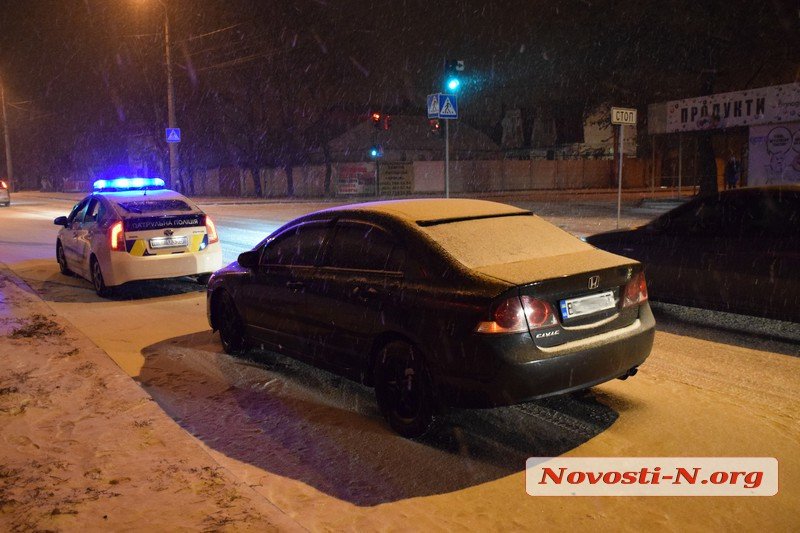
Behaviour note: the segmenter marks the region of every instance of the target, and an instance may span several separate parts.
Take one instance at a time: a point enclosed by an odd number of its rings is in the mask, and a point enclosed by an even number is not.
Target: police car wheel
[[[95,257],[92,257],[91,262],[91,281],[98,296],[105,297],[110,296],[111,290],[105,284],[102,274],[101,267]]]
[[[243,355],[247,350],[247,343],[244,324],[239,314],[231,297],[227,292],[223,292],[220,297],[216,306],[216,310],[215,323],[219,329],[221,342],[225,352],[231,355]]]
[[[56,257],[61,273],[65,275],[71,275],[72,273],[70,269],[68,268],[62,245],[58,240],[56,250]]]

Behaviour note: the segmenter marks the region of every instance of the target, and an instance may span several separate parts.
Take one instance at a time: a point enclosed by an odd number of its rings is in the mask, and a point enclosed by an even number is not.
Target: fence
[[[452,161],[449,173],[451,193],[524,191],[529,190],[611,188],[616,186],[616,169],[612,160],[542,160]],[[195,195],[231,194],[249,196],[256,194],[250,171],[235,169],[213,169],[194,173]],[[439,193],[445,191],[444,161],[414,161],[399,164],[408,165],[412,194]],[[294,197],[325,197],[326,167],[322,164],[292,167]],[[649,160],[625,158],[623,172],[623,188],[647,188],[651,183],[652,168]],[[372,174],[367,178],[380,183],[382,162],[332,164],[331,173],[330,194],[342,195],[337,183],[340,179],[351,178],[349,167],[359,166],[361,175]],[[287,196],[287,176],[284,168],[263,168],[259,177],[263,195],[269,197]],[[376,192],[374,186],[361,189],[346,188],[349,192],[372,194]]]
[[[616,168],[613,160],[579,159],[575,160],[466,160],[450,161],[449,188],[452,193],[506,192],[554,189],[616,188]],[[191,172],[191,192],[198,196],[255,196],[256,191],[250,171],[234,167],[222,167]],[[330,194],[343,196],[349,194],[376,194],[376,189],[380,188],[381,166],[388,163],[365,162],[361,163],[332,163],[331,168]],[[437,194],[445,191],[444,161],[414,161],[410,162],[392,162],[392,166],[403,165],[407,167],[405,174],[412,181],[406,189],[413,194]],[[325,197],[326,165],[293,166],[292,174],[295,197]],[[651,186],[652,165],[650,160],[625,158],[623,172],[623,188],[639,188]],[[267,197],[287,197],[287,174],[284,168],[262,168],[259,173],[262,194]],[[82,190],[86,182],[70,182],[73,190]],[[351,187],[354,180],[363,180],[365,187]],[[347,180],[349,187],[339,187],[339,182]],[[187,188],[173,184],[175,188]]]

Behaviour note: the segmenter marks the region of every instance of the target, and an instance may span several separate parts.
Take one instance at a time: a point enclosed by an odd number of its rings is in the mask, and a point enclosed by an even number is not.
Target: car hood
[[[610,268],[635,264],[637,261],[600,250],[586,250],[540,259],[532,259],[511,263],[507,263],[484,266],[474,269],[481,273],[516,285],[522,285],[538,281],[563,277]]]

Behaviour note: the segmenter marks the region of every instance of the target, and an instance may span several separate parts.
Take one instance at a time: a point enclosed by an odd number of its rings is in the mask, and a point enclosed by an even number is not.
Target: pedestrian
[[[735,157],[731,156],[726,164],[724,172],[725,189],[732,189],[736,188],[739,181],[741,168],[739,163]]]

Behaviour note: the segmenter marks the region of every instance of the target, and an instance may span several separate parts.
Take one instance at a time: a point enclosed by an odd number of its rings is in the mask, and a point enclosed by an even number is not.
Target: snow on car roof
[[[341,206],[326,211],[331,212],[352,210],[380,213],[417,225],[419,230],[462,265],[499,279],[518,284],[529,282],[534,279],[546,279],[615,266],[632,265],[635,261],[598,250],[569,233],[526,210],[497,202],[469,199],[412,199],[374,202]]]
[[[151,199],[168,200],[175,199],[187,201],[188,199],[181,194],[173,190],[167,189],[143,190],[133,189],[135,190],[113,191],[98,192],[94,194],[99,194],[115,203],[125,202],[138,199]]]
[[[526,214],[531,212],[513,206],[484,200],[468,199],[452,199],[430,198],[428,199],[410,199],[381,201],[347,205],[332,208],[326,211],[351,210],[371,211],[385,214],[424,226],[451,221],[467,219],[520,214]]]
[[[133,216],[147,212],[159,211],[164,213],[181,212],[200,212],[200,210],[193,202],[183,195],[175,191],[167,189],[157,190],[132,190],[94,193],[102,196],[118,206],[123,216]],[[130,209],[137,204],[142,204],[143,209]]]

